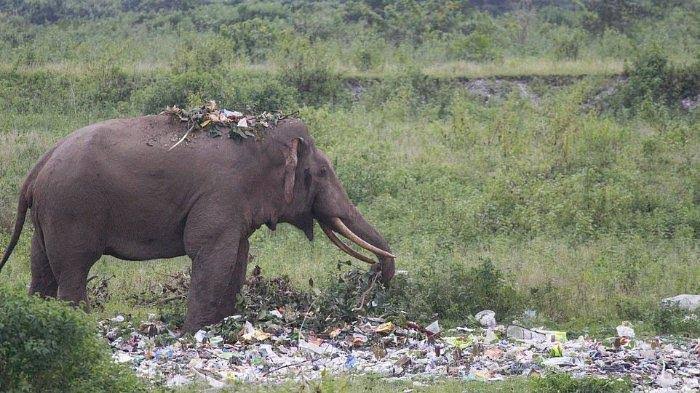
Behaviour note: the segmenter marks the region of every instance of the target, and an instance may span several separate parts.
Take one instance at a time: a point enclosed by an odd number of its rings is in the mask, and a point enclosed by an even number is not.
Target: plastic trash
[[[444,341],[450,345],[451,345],[460,349],[464,349],[470,346],[471,346],[474,341],[474,337],[475,336],[471,335],[467,337],[444,337],[443,340]]]
[[[632,327],[627,324],[622,323],[624,324],[617,326],[616,330],[618,338],[619,337],[623,337],[634,338],[635,336],[635,332]]]
[[[487,327],[491,327],[491,328],[496,326],[495,312],[491,310],[483,310],[476,314],[475,318],[482,326]]]
[[[430,378],[466,378],[492,381],[517,376],[537,376],[545,368],[555,368],[576,377],[617,378],[622,374],[629,377],[635,391],[645,391],[663,386],[688,391],[697,390],[700,373],[700,342],[682,337],[641,340],[618,336],[611,339],[631,341],[635,344],[616,349],[612,348],[613,342],[600,342],[587,336],[567,341],[554,339],[565,337],[563,332],[529,329],[513,325],[506,329],[507,337],[497,338],[498,329],[478,329],[442,338],[433,332],[444,333],[436,321],[427,329],[416,323],[406,323],[389,330],[384,319],[361,317],[354,321],[330,326],[315,333],[311,329],[299,331],[298,318],[289,320],[275,318],[246,324],[242,316],[228,321],[231,327],[225,332],[214,326],[198,332],[194,341],[187,337],[174,338],[166,331],[153,339],[139,330],[141,323],[128,320],[117,322],[110,319],[98,322],[102,336],[111,336],[116,329],[120,332],[109,342],[114,354],[113,359],[131,367],[139,376],[167,386],[176,386],[197,381],[220,387],[232,383],[277,384],[289,381],[318,379],[323,375],[344,375],[349,371],[376,374],[384,377],[423,381]],[[253,337],[256,332],[269,334],[271,338],[262,342]],[[248,333],[253,340],[245,340],[240,335]]]
[[[700,295],[685,294],[681,294],[674,297],[666,298],[661,301],[662,306],[669,307],[677,307],[691,312],[696,310],[700,308]]]
[[[394,324],[391,322],[387,322],[381,324],[374,329],[375,333],[387,334],[393,331],[394,329]]]
[[[182,386],[190,383],[191,381],[186,377],[180,374],[175,374],[175,375],[169,378],[166,382],[166,386],[171,387]]]
[[[195,333],[194,337],[197,343],[203,343],[207,336],[207,332],[203,330],[200,330]]]
[[[508,325],[506,332],[507,337],[512,339],[519,340],[530,340],[534,341],[541,342],[547,341],[547,337],[545,334],[539,333],[533,330],[528,329],[515,325]]]
[[[336,352],[336,349],[331,346],[332,345],[326,344],[318,345],[310,343],[304,340],[299,340],[299,348],[303,349],[308,351],[319,355],[330,354]]]
[[[437,320],[425,327],[425,329],[426,331],[431,333],[434,335],[440,333],[441,329]]]
[[[571,366],[575,365],[574,360],[570,357],[552,357],[554,358],[550,358],[543,361],[543,365],[548,366]]]
[[[536,332],[542,334],[546,335],[546,341],[551,342],[563,342],[567,341],[567,336],[566,332],[562,331],[543,330],[537,329]]]

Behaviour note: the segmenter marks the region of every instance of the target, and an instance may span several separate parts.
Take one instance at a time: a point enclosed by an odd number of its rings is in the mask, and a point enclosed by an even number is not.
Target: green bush
[[[579,53],[582,45],[585,41],[586,37],[584,32],[579,29],[573,29],[559,28],[554,34],[554,54],[557,59],[575,59],[579,57]]]
[[[478,266],[469,268],[457,262],[437,258],[428,262],[427,267],[412,273],[407,277],[398,276],[384,292],[378,292],[379,296],[374,299],[375,309],[368,310],[374,313],[424,322],[430,322],[434,319],[438,319],[445,325],[462,325],[478,312],[487,309],[495,311],[498,319],[505,321],[522,311],[523,297],[507,281],[503,273],[495,267],[491,261],[483,260]]]
[[[6,391],[49,392],[129,392],[146,391],[140,381],[127,369],[112,362],[108,346],[97,337],[97,329],[85,313],[60,302],[21,294],[0,286],[0,386]]]
[[[616,392],[625,393],[632,391],[632,384],[628,379],[621,380],[602,379],[590,377],[578,378],[572,378],[569,374],[564,373],[560,374],[551,374],[541,378],[534,378],[530,380],[530,384],[533,391],[541,393],[618,393]]]
[[[472,61],[492,61],[501,57],[501,50],[495,37],[491,34],[479,31],[474,31],[468,35],[456,37],[451,43],[450,52],[455,58]]]
[[[334,276],[327,284],[316,289],[313,303],[317,308],[317,319],[314,323],[321,328],[340,320],[348,322],[354,320],[358,314],[381,316],[400,323],[410,320],[428,323],[436,319],[446,325],[462,325],[478,312],[487,309],[494,310],[501,321],[520,313],[523,298],[514,288],[509,285],[503,273],[488,260],[484,260],[477,266],[470,268],[445,258],[441,261],[431,261],[427,268],[413,272],[408,275],[397,275],[387,287],[377,283],[373,273],[355,269]]]
[[[642,51],[631,65],[627,65],[625,71],[628,77],[627,83],[623,85],[619,92],[613,97],[615,106],[619,110],[627,110],[634,113],[646,107],[664,105],[673,109],[678,108],[682,98],[698,96],[700,89],[700,59],[687,66],[674,66],[658,46],[653,46]]]
[[[349,100],[350,95],[342,80],[341,76],[335,73],[330,66],[331,59],[327,53],[317,45],[313,45],[307,38],[290,38],[282,42],[276,54],[276,62],[281,71],[280,79],[283,83],[296,89],[299,96],[300,102],[311,105],[329,105],[345,103]]]
[[[355,42],[352,49],[352,60],[356,68],[362,71],[367,71],[372,70],[380,66],[383,60],[383,52],[386,51],[387,44],[379,37],[372,36]]]
[[[651,313],[651,321],[656,331],[661,334],[683,335],[689,337],[700,337],[700,312],[690,312],[674,307],[662,307]]]
[[[432,312],[449,321],[464,322],[469,317],[480,311],[487,309],[495,311],[500,320],[504,320],[520,311],[522,306],[522,297],[507,281],[503,273],[495,267],[490,260],[484,258],[478,266],[469,268],[459,263],[454,262],[431,264],[428,270],[418,274],[420,286],[420,298],[424,299],[430,306]]]
[[[258,18],[254,18],[229,25],[221,27],[221,33],[225,40],[230,41],[234,51],[245,59],[255,62],[262,62],[272,53],[284,34],[288,34],[288,32],[279,28],[276,24],[271,23],[270,21]]]
[[[158,113],[167,106],[175,104],[182,106],[188,106],[201,103],[205,100],[216,100],[221,107],[243,110],[247,108],[263,111],[274,111],[278,110],[291,111],[297,107],[296,91],[275,78],[264,75],[243,72],[232,74],[227,73],[225,69],[219,68],[206,72],[202,71],[198,72],[192,71],[175,75],[170,74],[157,76],[154,81],[147,81],[144,86],[133,94],[132,104],[138,112],[149,114]]]

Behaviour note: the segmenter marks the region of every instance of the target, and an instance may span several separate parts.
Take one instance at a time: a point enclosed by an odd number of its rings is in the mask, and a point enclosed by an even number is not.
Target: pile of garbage
[[[171,149],[179,144],[188,137],[191,132],[201,130],[208,130],[209,136],[216,138],[226,134],[232,139],[253,137],[260,140],[264,135],[265,130],[278,124],[280,120],[291,117],[280,112],[263,112],[256,114],[249,110],[245,112],[233,111],[226,109],[220,109],[215,101],[211,100],[204,105],[186,110],[175,105],[167,107],[161,114],[171,115],[181,121],[187,123],[188,129],[185,134]]]
[[[629,378],[637,391],[652,391],[660,389],[677,389],[681,391],[696,391],[700,386],[700,341],[668,337],[657,337],[650,340],[638,340],[631,325],[625,324],[618,327],[616,336],[602,341],[587,337],[568,338],[565,332],[526,328],[516,325],[499,325],[493,311],[485,310],[474,316],[482,326],[473,328],[461,327],[445,331],[437,320],[425,326],[409,321],[400,326],[383,318],[359,317],[353,322],[330,326],[319,332],[311,331],[302,324],[298,326],[286,323],[290,310],[276,308],[268,311],[266,322],[254,325],[241,315],[232,316],[217,325],[180,337],[153,315],[139,323],[121,315],[99,322],[101,333],[110,343],[115,361],[128,364],[140,375],[159,385],[176,386],[197,382],[219,387],[235,382],[270,383],[316,379],[323,374],[374,373],[390,379],[431,380],[437,378],[456,378],[466,380],[496,381],[515,376],[536,376],[548,373],[566,372],[574,377]]]

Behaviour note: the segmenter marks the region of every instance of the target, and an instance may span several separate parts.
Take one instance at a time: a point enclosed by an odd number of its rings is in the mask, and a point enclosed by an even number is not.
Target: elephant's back
[[[166,147],[169,141],[176,138],[178,134],[184,133],[184,126],[171,117],[164,115],[139,116],[141,117],[110,119],[89,125],[75,131],[67,136],[64,140],[61,149],[72,154],[79,154],[91,153],[93,148],[108,152],[112,149],[127,148],[132,151],[137,150],[141,147]],[[60,149],[57,153],[61,153]]]
[[[193,151],[178,148],[168,151],[170,144],[165,142],[184,134],[182,125],[171,120],[169,116],[155,116],[110,120],[93,124],[75,131],[59,142],[37,175],[34,188],[34,213],[43,223],[58,222],[90,222],[112,237],[110,228],[131,228],[129,233],[139,233],[137,222],[157,223],[147,228],[155,233],[166,230],[160,227],[177,228],[193,199],[202,179],[193,163]]]
[[[58,142],[50,156],[37,175],[36,186],[40,193],[52,198],[51,195],[84,194],[85,190],[95,194],[110,195],[126,193],[133,196],[142,192],[147,188],[162,186],[165,181],[176,177],[177,172],[187,171],[189,166],[185,163],[192,158],[182,156],[188,152],[174,150],[168,153],[169,148],[183,131],[183,126],[168,116],[155,115],[141,117],[109,120],[93,124],[77,130]]]

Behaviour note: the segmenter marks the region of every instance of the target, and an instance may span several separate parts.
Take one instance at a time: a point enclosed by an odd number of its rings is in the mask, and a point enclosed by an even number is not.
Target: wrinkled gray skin
[[[284,120],[268,132],[262,142],[250,138],[237,142],[226,137],[213,138],[203,133],[194,133],[192,140],[167,151],[186,130],[183,124],[166,115],[110,120],[85,127],[70,134],[42,157],[29,174],[21,190],[15,231],[0,266],[4,265],[19,237],[28,207],[35,228],[31,251],[31,282],[29,292],[68,300],[76,304],[86,301],[86,281],[90,268],[104,254],[127,260],[145,260],[188,255],[192,261],[192,279],[184,331],[194,331],[234,313],[234,300],[245,278],[250,235],[265,223],[273,231],[278,222],[290,223],[303,231],[312,241],[314,220],[331,227],[331,220],[337,216],[353,232],[372,245],[390,252],[387,242],[359,213],[349,199],[324,153],[317,149],[304,124],[298,120]],[[387,283],[394,275],[394,258],[378,257],[383,279]]]

